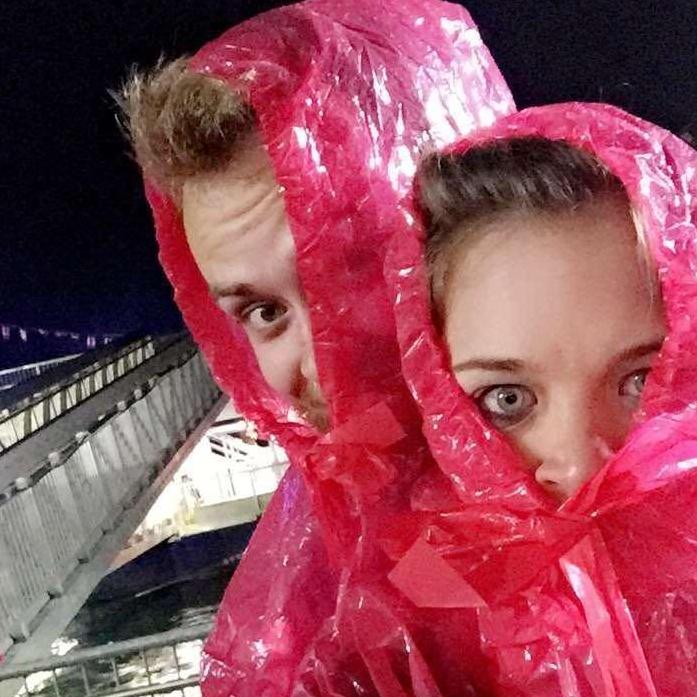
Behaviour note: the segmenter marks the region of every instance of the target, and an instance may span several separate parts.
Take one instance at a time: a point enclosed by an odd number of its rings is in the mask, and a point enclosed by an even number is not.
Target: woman
[[[428,498],[430,515],[389,577],[419,608],[473,608],[495,695],[683,695],[697,689],[695,590],[697,582],[691,542],[697,529],[695,512],[697,439],[694,310],[697,301],[696,152],[673,135],[607,105],[565,104],[525,110],[425,161],[419,180],[418,207],[425,226],[395,242],[390,264],[405,375],[423,412],[426,437],[450,489],[433,489]],[[414,569],[428,570],[414,583]]]
[[[507,435],[540,486],[561,501],[571,496],[624,444],[650,368],[665,336],[665,323],[657,275],[638,215],[630,204],[621,181],[589,153],[562,141],[531,137],[496,139],[469,149],[431,158],[422,168],[419,179],[421,204],[428,222],[427,254],[436,322],[447,345],[453,371],[464,392],[475,401],[486,420]]]

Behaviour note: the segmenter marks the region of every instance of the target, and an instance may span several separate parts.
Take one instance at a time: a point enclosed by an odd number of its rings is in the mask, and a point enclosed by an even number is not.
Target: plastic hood
[[[418,222],[393,242],[386,267],[393,294],[405,376],[422,411],[425,434],[439,470],[449,479],[450,488],[429,498],[427,520],[422,517],[417,529],[395,558],[390,580],[421,612],[471,609],[477,615],[477,630],[492,694],[512,696],[671,696],[697,694],[697,506],[697,332],[694,325],[697,314],[697,153],[679,138],[608,105],[571,103],[530,109],[515,114],[451,147],[456,152],[492,138],[532,135],[564,140],[591,152],[622,180],[632,203],[640,215],[659,273],[670,332],[643,392],[641,413],[622,450],[580,491],[558,511],[539,492],[498,433],[489,427],[456,383],[430,321],[423,260],[422,230]],[[411,519],[417,516],[413,498]]]

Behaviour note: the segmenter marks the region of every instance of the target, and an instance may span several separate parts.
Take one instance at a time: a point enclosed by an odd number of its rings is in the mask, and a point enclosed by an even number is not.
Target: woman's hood
[[[424,232],[414,203],[414,226],[392,241],[385,273],[393,293],[404,375],[422,414],[425,435],[439,469],[450,480],[449,494],[428,501],[434,517],[412,537],[411,545],[389,574],[393,584],[419,608],[468,607],[476,611],[481,643],[501,694],[530,695],[685,695],[697,692],[697,506],[697,328],[697,153],[683,141],[660,128],[607,105],[572,103],[527,109],[507,117],[451,146],[448,151],[460,152],[491,139],[533,135],[564,141],[591,152],[623,182],[658,270],[669,332],[643,393],[640,414],[624,446],[589,483],[557,510],[522,466],[502,435],[490,427],[455,381],[443,346],[432,325],[424,259]]]
[[[697,337],[692,320],[697,309],[697,152],[685,142],[661,128],[606,104],[569,103],[527,109],[500,119],[493,127],[480,130],[444,150],[458,153],[492,139],[535,136],[564,141],[590,152],[621,180],[643,228],[643,236],[657,268],[669,332],[643,392],[637,423],[623,449],[600,476],[608,487],[608,472],[616,470],[634,444],[661,421],[686,419],[697,406]],[[422,412],[429,443],[441,466],[467,483],[462,488],[463,501],[476,502],[484,497],[491,503],[503,503],[511,509],[526,510],[548,505],[541,499],[532,477],[524,473],[501,435],[487,424],[473,403],[458,386],[441,341],[432,325],[423,251],[424,233],[414,204],[415,223],[408,234],[394,237],[386,266],[388,281],[392,287],[405,378]],[[595,486],[589,486],[564,507],[570,511],[585,510],[592,496],[598,493]]]

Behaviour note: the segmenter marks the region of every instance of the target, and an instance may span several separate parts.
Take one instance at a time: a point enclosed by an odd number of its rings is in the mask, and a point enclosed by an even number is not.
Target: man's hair
[[[460,154],[432,155],[424,160],[417,175],[417,189],[427,234],[426,257],[430,280],[432,301],[437,321],[442,322],[443,303],[453,251],[480,229],[499,216],[515,213],[559,214],[571,212],[592,202],[610,197],[617,197],[625,201],[630,212],[629,202],[622,182],[592,155],[563,141],[554,141],[539,137],[518,137],[502,140],[493,140],[474,147]],[[644,248],[641,228],[637,225],[637,236],[643,262],[648,261],[648,251]]]
[[[214,173],[225,169],[239,152],[249,144],[256,131],[256,121],[254,112],[241,93],[235,92],[222,80],[188,70],[188,58],[181,58],[167,63],[161,61],[150,71],[133,73],[116,97],[123,114],[123,125],[132,145],[136,158],[146,176],[176,198],[184,180],[198,175]]]

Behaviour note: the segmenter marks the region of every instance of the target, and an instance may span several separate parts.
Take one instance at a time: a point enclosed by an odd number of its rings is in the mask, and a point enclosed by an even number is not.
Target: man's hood
[[[300,281],[310,308],[318,372],[335,427],[350,419],[353,414],[403,392],[391,302],[385,290],[382,271],[386,242],[403,221],[402,200],[407,196],[418,157],[425,149],[444,146],[475,128],[485,126],[514,108],[509,92],[469,16],[462,8],[441,2],[342,0],[312,0],[263,14],[232,29],[199,51],[190,63],[191,69],[218,77],[249,96],[284,197],[290,228],[295,240]],[[217,380],[244,414],[285,442],[310,435],[286,401],[263,382],[247,341],[213,303],[188,250],[179,215],[170,201],[150,186],[148,195],[155,215],[161,262],[175,290],[175,297],[186,322],[207,357]]]
[[[392,300],[383,275],[388,241],[413,222],[409,206],[411,182],[421,153],[453,142],[474,129],[487,126],[514,109],[510,93],[468,13],[459,6],[434,0],[312,0],[263,14],[231,30],[195,54],[190,69],[216,76],[249,95],[284,198],[298,260],[299,278],[310,308],[316,360],[322,389],[331,409],[332,430],[322,436],[300,421],[287,400],[265,386],[246,338],[216,308],[186,245],[180,217],[173,202],[149,183],[148,195],[154,214],[162,264],[174,288],[176,301],[219,382],[245,416],[255,421],[262,432],[274,434],[290,453],[291,467],[260,523],[251,544],[228,589],[206,648],[203,683],[205,694],[246,696],[402,694],[388,688],[390,670],[379,668],[382,619],[376,623],[360,613],[374,603],[390,614],[390,602],[379,600],[388,560],[378,543],[382,521],[408,502],[408,483],[432,465],[420,434],[420,418],[402,377]]]

